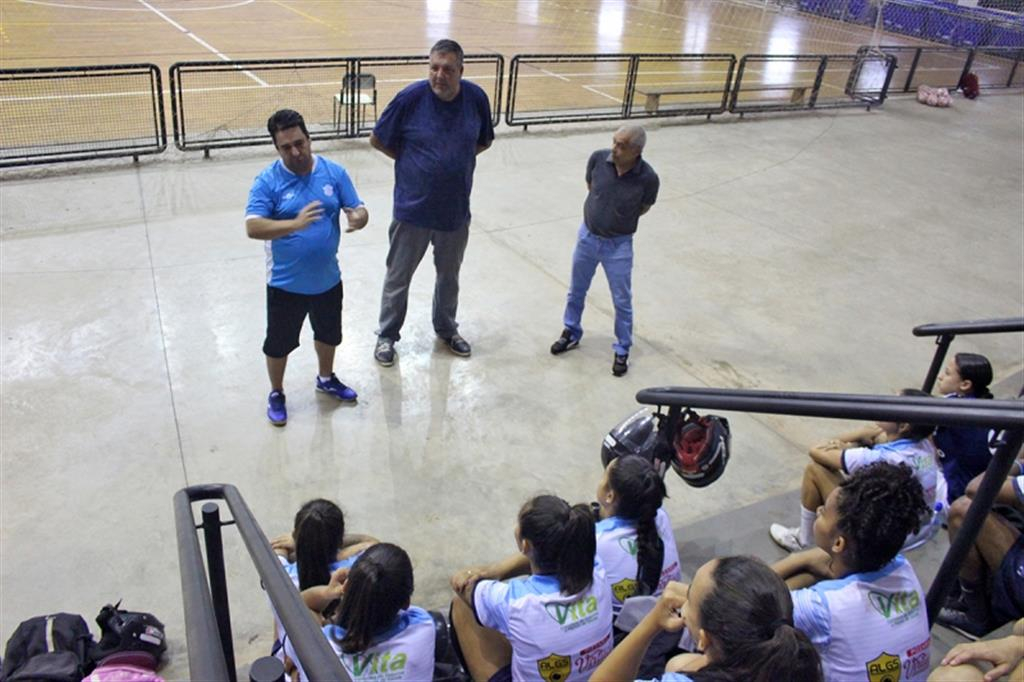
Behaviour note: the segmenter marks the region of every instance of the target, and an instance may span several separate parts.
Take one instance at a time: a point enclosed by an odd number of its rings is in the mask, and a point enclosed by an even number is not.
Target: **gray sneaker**
[[[375,348],[374,355],[375,360],[382,366],[388,367],[393,365],[395,358],[394,342],[389,338],[379,337]]]

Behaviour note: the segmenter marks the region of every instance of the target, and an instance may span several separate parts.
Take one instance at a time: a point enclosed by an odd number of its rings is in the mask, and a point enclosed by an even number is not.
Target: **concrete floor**
[[[907,99],[891,100],[880,110],[652,123],[646,156],[663,179],[660,201],[641,222],[634,275],[636,340],[628,376],[611,376],[612,309],[602,275],[594,280],[581,349],[557,359],[546,351],[559,332],[572,248],[585,193],[583,167],[592,149],[608,145],[615,125],[577,125],[514,131],[501,127],[494,148],[480,157],[473,200],[474,224],[464,267],[460,320],[475,352],[469,360],[449,356],[434,340],[428,314],[433,280],[428,260],[414,283],[399,361],[386,370],[371,360],[390,214],[392,163],[361,140],[318,145],[317,150],[347,167],[372,215],[365,231],[344,237],[340,253],[346,289],[345,340],[338,355],[337,374],[361,393],[357,406],[338,406],[313,393],[315,361],[308,330],[287,372],[290,424],[275,430],[265,420],[263,248],[245,237],[242,221],[247,192],[256,172],[275,158],[272,146],[216,154],[208,161],[194,154],[0,174],[2,361],[0,639],[29,616],[61,610],[93,616],[108,600],[155,613],[166,622],[172,650],[166,678],[188,678],[171,498],[183,486],[217,481],[236,484],[268,535],[285,532],[302,501],[324,495],[343,504],[349,528],[403,545],[416,563],[416,604],[437,608],[449,600],[447,577],[456,568],[513,552],[512,527],[519,504],[538,491],[553,491],[574,502],[592,499],[600,475],[599,448],[604,433],[635,408],[635,391],[658,384],[883,393],[921,384],[934,344],[910,334],[919,323],[1024,315],[1024,99],[1018,94],[992,94],[939,111]],[[839,421],[732,414],[734,454],[727,474],[709,489],[692,490],[670,475],[668,508],[687,554],[686,528],[721,528],[723,547],[753,535],[767,540],[765,507],[735,511],[776,499],[784,519],[796,521],[792,501],[810,442],[850,425]],[[272,636],[268,605],[236,532],[225,530],[236,653],[241,667],[268,650]],[[1001,379],[1024,368],[1024,346],[1019,335],[958,338],[952,349],[986,353]]]

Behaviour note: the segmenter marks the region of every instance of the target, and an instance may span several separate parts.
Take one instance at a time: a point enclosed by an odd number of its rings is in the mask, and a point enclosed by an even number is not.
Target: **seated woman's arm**
[[[985,682],[992,682],[1014,671],[1021,671],[1024,654],[1024,619],[1016,621],[1011,635],[1000,639],[958,644],[944,657],[938,670],[943,666],[956,666],[978,661],[990,662],[994,667],[984,675]]]
[[[773,571],[783,579],[791,589],[808,586],[824,579],[829,579],[833,577],[830,566],[831,558],[826,551],[816,547],[811,549],[793,553],[771,565]],[[799,580],[800,584],[791,584],[790,580]],[[809,581],[801,576],[811,576]]]
[[[461,597],[468,591],[466,587],[479,580],[506,580],[510,578],[531,573],[529,559],[520,552],[492,564],[475,566],[463,569],[452,575],[450,582],[453,591]]]
[[[321,585],[308,588],[301,592],[302,599],[308,608],[318,614],[325,610],[331,602],[342,597],[346,580],[350,569],[346,568],[341,568],[332,573],[330,581],[327,585]]]
[[[593,672],[590,677],[591,682],[620,682],[624,680],[635,680],[641,662],[652,640],[663,631],[680,631],[685,624],[681,610],[687,599],[688,585],[672,581],[668,584],[655,606],[641,621],[612,651],[608,656]]]

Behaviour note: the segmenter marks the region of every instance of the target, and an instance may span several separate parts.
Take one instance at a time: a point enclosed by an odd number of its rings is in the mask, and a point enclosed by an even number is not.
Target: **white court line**
[[[566,82],[569,82],[570,79],[566,77],[545,69],[538,67],[532,67],[535,68],[544,74],[557,78]]]
[[[581,86],[587,90],[594,93],[602,96],[612,100],[622,105],[622,100],[602,92],[596,89],[586,85]]]
[[[45,0],[18,0],[23,3],[29,4],[79,10],[114,11],[144,12],[149,10],[129,7],[93,6],[69,4],[56,2],[52,2]],[[238,0],[240,1],[228,4],[205,7],[188,7],[163,10],[168,12],[207,11],[229,9],[242,6],[253,3],[256,0]]]
[[[145,0],[138,0],[138,2],[172,25],[187,36],[208,50],[215,54],[224,61],[228,62],[232,61],[231,58],[221,52],[203,40],[197,35],[168,16]],[[236,67],[245,75],[258,83],[265,88],[268,84],[250,71]]]

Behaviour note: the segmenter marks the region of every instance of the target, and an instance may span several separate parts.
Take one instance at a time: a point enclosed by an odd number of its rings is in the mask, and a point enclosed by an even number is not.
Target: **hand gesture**
[[[272,539],[270,543],[272,550],[279,554],[283,554],[289,557],[294,556],[295,546],[295,542],[291,533],[286,533],[278,536]]]
[[[483,567],[475,567],[461,570],[451,576],[450,580],[450,584],[453,590],[458,594],[462,594],[479,580],[484,578],[484,574]]]
[[[343,207],[342,209],[346,215],[348,226],[344,232],[348,233],[362,229],[368,223],[368,213],[365,207],[360,206],[355,208],[351,208]]]
[[[348,576],[351,570],[345,566],[334,571],[331,575],[327,588],[332,598],[338,598],[344,594]]]
[[[651,613],[657,620],[659,627],[663,630],[674,632],[682,630],[686,623],[681,611],[688,598],[689,585],[671,580],[667,585]]]
[[[302,208],[293,221],[296,231],[304,229],[314,222],[318,220],[322,217],[323,213],[322,203],[318,200],[314,200]]]
[[[996,666],[986,673],[983,679],[987,682],[993,682],[1002,676],[1010,673],[1014,668],[1024,657],[1024,649],[1021,645],[1021,637],[1012,635],[1001,639],[968,643],[961,643],[954,646],[942,660],[941,666],[961,665],[974,661],[986,661]]]

